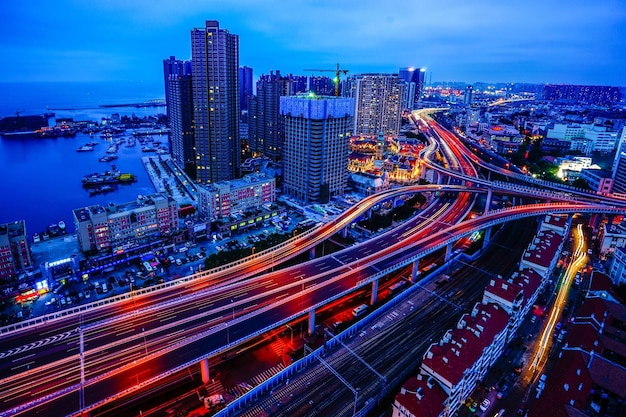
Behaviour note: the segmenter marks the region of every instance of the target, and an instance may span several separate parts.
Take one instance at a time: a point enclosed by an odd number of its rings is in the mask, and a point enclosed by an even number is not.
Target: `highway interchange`
[[[175,284],[135,292],[79,310],[35,320],[26,327],[3,330],[0,355],[0,415],[13,415],[32,410],[45,415],[71,415],[81,410],[88,410],[138,391],[198,364],[201,359],[215,356],[270,329],[285,323],[367,284],[388,271],[394,271],[476,230],[511,219],[540,215],[549,212],[619,212],[619,208],[586,203],[538,204],[502,210],[461,223],[472,207],[476,195],[470,192],[444,193],[429,204],[419,215],[395,228],[368,241],[303,264],[268,272],[274,266],[306,250],[346,227],[372,206],[400,194],[421,190],[416,186],[403,191],[391,190],[365,199],[336,219],[278,248],[260,253],[229,267],[198,274],[191,279],[182,279]],[[448,167],[470,177],[477,177],[476,170],[460,144],[449,139],[439,141],[440,150],[446,157]],[[473,186],[462,179],[453,179],[452,185]],[[433,191],[432,186],[421,191]]]

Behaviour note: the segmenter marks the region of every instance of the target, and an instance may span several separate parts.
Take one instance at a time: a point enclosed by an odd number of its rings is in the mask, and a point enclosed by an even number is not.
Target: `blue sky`
[[[399,2],[376,0],[282,0],[4,0],[0,17],[0,51],[4,64],[0,66],[0,82],[45,81],[135,81],[160,83],[162,79],[162,60],[172,55],[184,59],[190,58],[190,30],[195,27],[204,27],[205,20],[219,20],[222,27],[240,36],[240,64],[252,67],[256,77],[271,70],[306,75],[305,68],[333,68],[337,63],[353,72],[396,72],[400,66],[424,66],[434,81],[563,83],[626,86],[626,0],[533,0],[515,1],[493,0],[418,0]]]

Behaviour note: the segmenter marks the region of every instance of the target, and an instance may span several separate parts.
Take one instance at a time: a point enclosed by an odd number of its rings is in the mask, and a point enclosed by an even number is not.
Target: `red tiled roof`
[[[545,384],[545,387],[539,399],[534,400],[528,414],[529,417],[567,417],[568,414],[563,406],[571,404],[574,408],[581,409],[585,406],[592,387],[592,380],[587,368],[588,354],[578,351],[562,350],[562,355],[556,362],[549,375]],[[537,395],[534,389],[530,395]]]
[[[513,302],[518,294],[522,291],[522,287],[515,283],[509,282],[504,279],[495,277],[490,279],[490,281],[485,288],[485,295],[489,294],[494,297],[498,297],[510,302]]]
[[[588,352],[594,351],[600,354],[603,354],[604,348],[601,339],[594,324],[587,322],[574,322],[571,326],[566,341],[568,348],[580,348]]]
[[[544,221],[545,223],[558,227],[563,228],[567,225],[568,217],[569,216],[563,215],[551,215],[549,214],[545,216]]]
[[[512,281],[516,284],[521,286],[526,300],[530,298],[532,294],[534,294],[540,286],[542,281],[542,277],[533,269],[529,268],[525,268],[521,270],[516,272],[512,277]]]
[[[428,388],[427,379],[418,380],[417,378],[412,377],[404,383],[402,387],[406,393],[401,392],[396,395],[395,402],[410,412],[412,416],[421,417],[438,417],[444,409],[444,403],[447,398],[446,394],[436,381],[431,384],[432,388]],[[422,397],[419,399],[416,392],[421,389]]]
[[[510,316],[500,307],[494,304],[478,304],[476,317],[466,313],[461,319],[458,326],[450,332],[450,340],[431,347],[424,357],[422,364],[453,385],[457,385],[463,377],[464,372],[474,364],[482,355],[485,348],[492,343],[496,335],[506,327]],[[482,327],[482,333],[478,328]]]
[[[605,291],[621,304],[625,304],[624,300],[615,289],[611,280],[610,277],[605,274],[598,271],[593,271],[592,276],[591,274],[589,293]]]
[[[523,261],[532,263],[542,267],[547,267],[550,265],[556,254],[562,241],[562,237],[550,230],[539,232],[535,237],[524,254]]]

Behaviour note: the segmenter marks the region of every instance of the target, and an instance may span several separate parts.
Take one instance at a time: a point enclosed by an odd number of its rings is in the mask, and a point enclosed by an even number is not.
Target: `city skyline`
[[[551,83],[626,86],[620,73],[626,59],[621,52],[626,45],[626,5],[617,0],[611,0],[596,4],[578,0],[528,1],[520,5],[501,4],[493,0],[480,0],[469,3],[451,1],[446,5],[423,1],[390,7],[373,1],[351,1],[333,4],[297,0],[287,8],[272,0],[260,7],[253,1],[187,1],[183,7],[170,0],[157,2],[113,0],[97,3],[63,0],[53,3],[35,0],[27,3],[11,1],[5,7],[0,53],[15,63],[0,70],[0,82],[61,81],[132,81],[158,84],[162,82],[162,60],[173,55],[181,59],[190,59],[189,39],[192,28],[203,27],[206,20],[219,20],[220,26],[240,38],[240,65],[253,67],[255,76],[279,69],[283,74],[320,75],[305,73],[304,68],[333,68],[338,62],[352,74],[371,72],[397,73],[399,67],[416,66],[428,68],[428,81],[503,82]]]

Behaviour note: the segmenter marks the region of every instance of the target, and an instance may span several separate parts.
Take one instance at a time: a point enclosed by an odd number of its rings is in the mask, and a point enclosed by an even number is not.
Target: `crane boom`
[[[347,74],[349,70],[345,69],[341,69],[339,63],[337,63],[336,68],[337,69],[305,69],[304,71],[326,72],[333,72],[335,73],[335,77],[333,81],[335,85],[335,96],[339,96],[339,88],[340,76],[342,73],[345,75]]]

